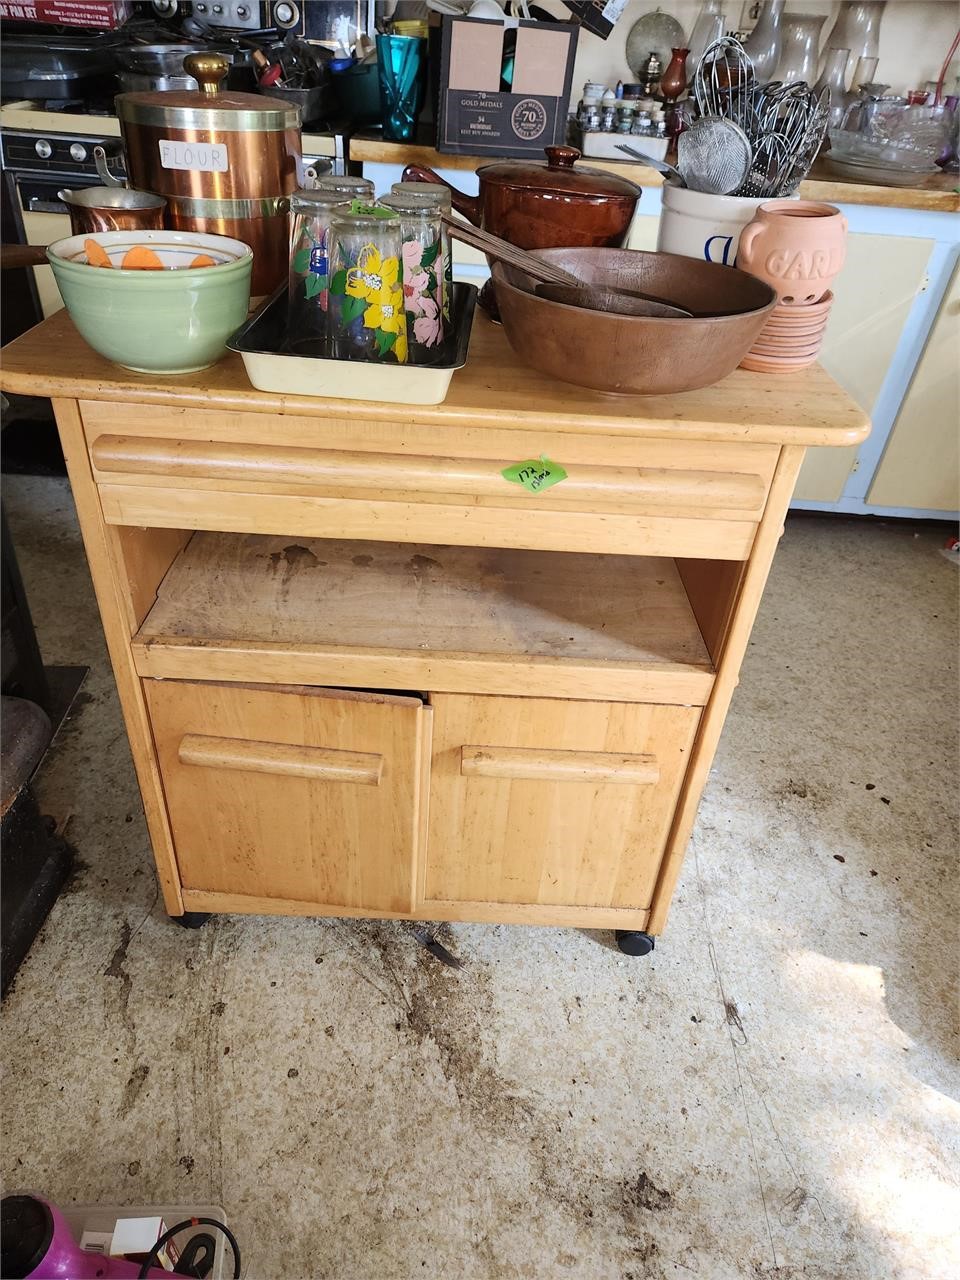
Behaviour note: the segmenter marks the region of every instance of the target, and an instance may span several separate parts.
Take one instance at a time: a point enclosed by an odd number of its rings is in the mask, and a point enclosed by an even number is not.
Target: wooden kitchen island
[[[498,328],[478,314],[467,367],[455,375],[446,403],[433,408],[281,396],[253,391],[235,355],[203,373],[165,379],[129,373],[95,355],[61,311],[3,350],[3,389],[52,397],[137,772],[167,912],[192,925],[211,912],[472,920],[614,928],[624,950],[643,955],[661,930],[806,445],[856,445],[870,428],[864,412],[818,367],[780,378],[738,371],[715,387],[674,397],[618,398],[550,382],[517,361]],[[503,477],[505,467],[544,457],[562,465],[568,477],[535,494]]]

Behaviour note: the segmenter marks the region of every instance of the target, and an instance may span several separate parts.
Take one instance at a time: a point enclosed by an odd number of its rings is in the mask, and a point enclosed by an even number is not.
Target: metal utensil
[[[644,152],[628,144],[617,144],[618,150],[646,163],[663,174],[675,178],[682,187],[687,185],[679,170],[665,161],[655,158]]]
[[[574,285],[541,283],[536,286],[535,293],[539,296],[561,303],[591,310],[635,316],[652,316],[664,318],[691,318],[693,313],[684,308],[649,297],[627,293],[608,287],[582,284]]]
[[[735,37],[723,36],[705,49],[694,74],[693,93],[701,116],[724,116],[743,126],[748,107],[749,97],[756,79],[752,61],[741,43]]]
[[[678,136],[678,168],[688,188],[701,192],[722,195],[730,194],[740,188],[750,174],[753,151],[749,138],[742,128],[731,120],[723,117],[702,117]]]
[[[561,286],[576,293],[578,306],[593,310],[610,311],[623,310],[620,304],[641,302],[658,307],[668,307],[673,316],[686,316],[690,314],[660,298],[652,297],[639,290],[623,289],[608,284],[597,286],[579,279],[571,273],[545,261],[539,257],[481,229],[446,214],[441,214],[442,221],[449,227],[450,235],[520,270],[542,285]],[[599,293],[605,297],[594,305],[590,300],[590,296]],[[641,314],[659,315],[659,311],[646,311]]]

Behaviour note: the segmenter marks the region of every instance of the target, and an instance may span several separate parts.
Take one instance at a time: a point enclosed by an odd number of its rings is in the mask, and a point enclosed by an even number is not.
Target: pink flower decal
[[[404,273],[405,274],[414,272],[421,264],[423,250],[421,245],[417,240],[413,239],[404,242],[402,246],[402,254]]]
[[[416,341],[428,347],[432,346],[438,343],[442,335],[442,323],[437,304],[433,299],[422,295],[418,300],[421,313],[414,322],[414,336]]]
[[[426,272],[421,271],[405,278],[403,288],[405,300],[405,305],[408,311],[419,314],[422,310],[423,295],[429,284],[429,278]]]

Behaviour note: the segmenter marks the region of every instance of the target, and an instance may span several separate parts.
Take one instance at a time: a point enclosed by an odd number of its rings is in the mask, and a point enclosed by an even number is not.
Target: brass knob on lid
[[[214,95],[218,93],[220,85],[229,72],[229,61],[220,54],[194,53],[185,57],[183,64],[184,70],[198,82],[201,92],[208,95]]]

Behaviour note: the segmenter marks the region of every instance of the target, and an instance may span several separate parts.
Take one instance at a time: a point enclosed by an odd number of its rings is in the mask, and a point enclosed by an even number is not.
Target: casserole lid
[[[575,164],[581,157],[581,151],[568,146],[545,147],[546,161],[507,160],[482,166],[477,170],[478,176],[485,182],[501,186],[539,190],[594,199],[635,199],[641,195],[641,188],[627,179],[613,173]]]

